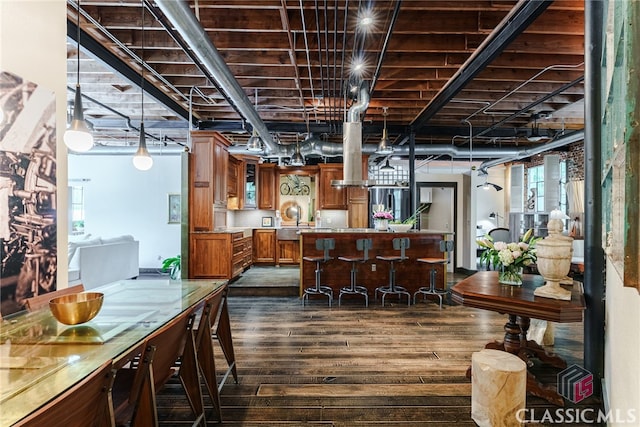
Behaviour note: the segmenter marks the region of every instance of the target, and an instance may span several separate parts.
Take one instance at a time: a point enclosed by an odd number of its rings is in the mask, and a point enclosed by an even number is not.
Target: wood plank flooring
[[[238,385],[229,378],[221,393],[224,426],[300,426],[317,425],[340,426],[475,426],[471,418],[471,382],[464,376],[473,352],[481,349],[489,341],[503,338],[506,317],[499,314],[458,306],[445,305],[441,311],[432,300],[409,307],[390,298],[392,304],[382,307],[372,299],[368,309],[360,298],[349,299],[340,307],[329,308],[325,299],[314,299],[304,308],[297,297],[259,297],[233,296],[228,299],[239,378]],[[188,426],[192,417],[178,382],[172,382],[158,394],[159,413],[163,426]],[[556,325],[555,346],[550,348],[566,359],[569,364],[582,364],[582,324]],[[546,383],[554,386],[559,369],[536,367],[536,371]],[[527,407],[539,411],[556,408],[539,398],[527,395]],[[226,363],[219,350],[216,355],[216,366],[221,375],[226,368]],[[596,407],[599,403],[594,399],[585,399],[578,407]],[[207,425],[216,425],[212,419]]]

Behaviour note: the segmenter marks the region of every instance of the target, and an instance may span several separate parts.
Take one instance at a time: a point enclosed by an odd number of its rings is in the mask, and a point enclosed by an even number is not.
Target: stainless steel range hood
[[[375,185],[375,180],[362,180],[362,123],[360,119],[361,113],[365,111],[369,104],[369,96],[368,85],[365,81],[361,86],[358,102],[349,109],[348,117],[349,121],[345,122],[343,128],[343,180],[333,180],[330,184],[334,187],[369,187]]]

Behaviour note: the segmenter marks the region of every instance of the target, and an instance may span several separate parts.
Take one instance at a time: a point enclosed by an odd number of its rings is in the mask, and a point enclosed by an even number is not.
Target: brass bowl
[[[102,306],[104,294],[96,292],[86,292],[67,295],[54,298],[49,302],[50,309],[55,318],[60,322],[67,325],[75,325],[87,322],[94,318],[99,312]]]

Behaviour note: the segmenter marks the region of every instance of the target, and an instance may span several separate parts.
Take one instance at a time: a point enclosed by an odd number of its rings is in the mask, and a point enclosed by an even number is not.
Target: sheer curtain
[[[584,211],[584,180],[574,180],[568,182],[566,185],[566,189],[568,201],[568,214],[571,219],[569,226],[569,235],[573,237],[582,237],[582,218]]]

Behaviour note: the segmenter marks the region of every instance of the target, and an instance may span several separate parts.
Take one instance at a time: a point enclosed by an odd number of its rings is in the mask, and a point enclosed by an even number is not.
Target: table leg
[[[557,368],[566,368],[566,362],[558,356],[548,352],[533,340],[527,340],[526,336],[530,325],[530,319],[527,317],[509,314],[507,322],[504,327],[505,333],[505,337],[503,342],[494,341],[485,345],[485,349],[491,349],[505,351],[516,355],[524,361],[529,369],[534,363],[529,359],[536,358],[545,363]],[[533,395],[542,398],[555,405],[560,406],[564,406],[564,399],[558,394],[554,388],[541,384],[531,372],[527,371],[527,391]],[[466,374],[467,378],[471,378],[471,367],[468,367]]]

